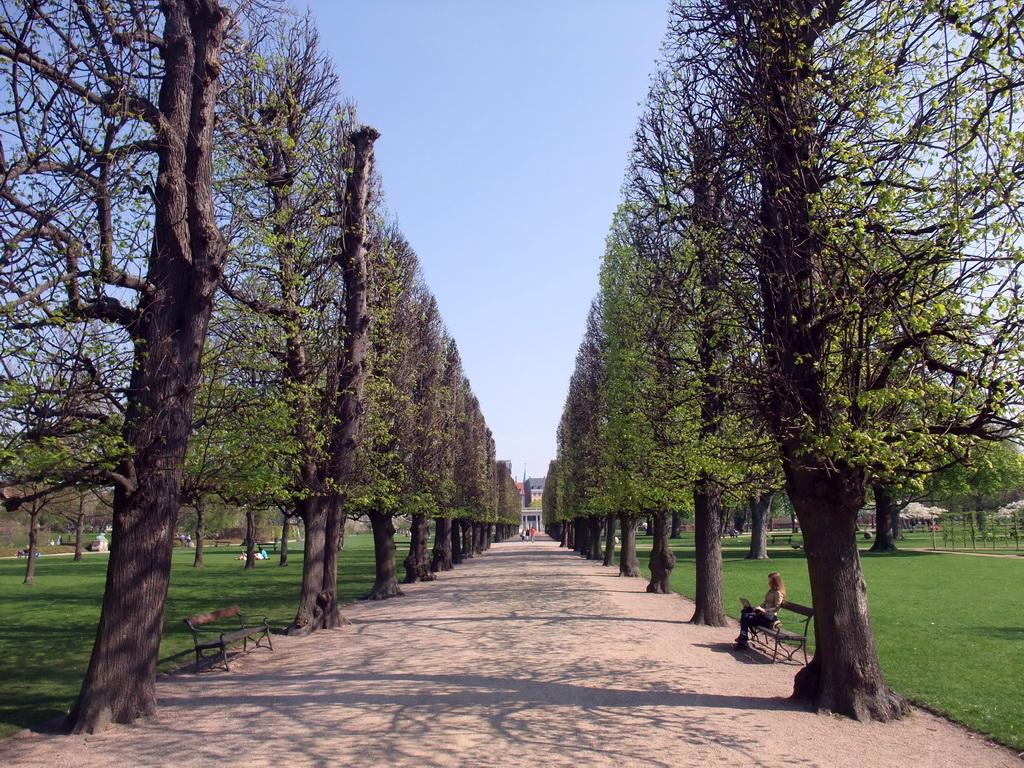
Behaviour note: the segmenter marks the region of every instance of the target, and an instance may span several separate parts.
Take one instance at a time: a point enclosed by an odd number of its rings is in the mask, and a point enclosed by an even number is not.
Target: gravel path
[[[173,675],[158,683],[160,711],[155,718],[88,737],[25,735],[0,743],[0,765],[27,768],[98,768],[110,766],[240,766],[437,768],[456,765],[468,768],[643,766],[647,768],[715,765],[884,767],[907,765],[957,767],[1024,766],[1015,754],[922,711],[896,724],[863,724],[809,713],[787,701],[797,664],[770,664],[757,653],[730,650],[735,631],[686,625],[693,605],[681,597],[646,595],[644,580],[628,580],[544,541],[503,543],[434,582],[405,588],[408,596],[379,603],[361,603],[344,609],[353,625],[307,638],[274,637],[275,651],[258,650],[232,663],[232,671]]]

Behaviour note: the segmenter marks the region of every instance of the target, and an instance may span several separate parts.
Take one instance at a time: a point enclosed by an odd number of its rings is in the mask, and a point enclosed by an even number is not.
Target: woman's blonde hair
[[[770,585],[773,589],[779,591],[785,598],[786,592],[783,580],[779,572],[771,572],[768,577]]]

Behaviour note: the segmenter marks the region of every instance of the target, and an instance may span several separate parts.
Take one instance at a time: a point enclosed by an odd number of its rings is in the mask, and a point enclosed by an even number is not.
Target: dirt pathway
[[[647,596],[644,581],[623,579],[596,563],[584,561],[546,541],[504,543],[433,583],[409,587],[404,598],[347,607],[353,626],[307,638],[275,637],[275,652],[259,650],[233,663],[231,673],[178,674],[159,682],[160,714],[153,719],[88,737],[23,736],[0,743],[0,765],[30,768],[98,768],[110,766],[240,766],[438,768],[449,765],[470,768],[643,766],[647,768],[716,765],[757,766],[1014,766],[1024,765],[1016,756],[922,711],[898,724],[864,724],[806,713],[787,701],[796,664],[768,664],[757,654],[731,651],[735,628],[723,630],[689,626],[691,603],[677,596]]]

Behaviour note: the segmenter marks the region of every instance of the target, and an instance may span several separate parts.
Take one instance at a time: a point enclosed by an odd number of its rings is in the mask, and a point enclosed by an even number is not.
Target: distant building
[[[540,504],[542,500],[546,477],[537,478],[527,478],[523,484],[523,497],[522,530],[534,529],[538,531],[542,530]],[[537,506],[532,506],[535,502]]]
[[[528,507],[535,502],[541,503],[545,486],[546,477],[531,477],[526,480],[524,484],[523,495],[523,506]]]

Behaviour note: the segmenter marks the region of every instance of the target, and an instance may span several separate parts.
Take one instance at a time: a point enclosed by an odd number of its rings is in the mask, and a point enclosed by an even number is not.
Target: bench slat
[[[183,621],[191,627],[200,625],[239,614],[240,610],[238,606],[234,605],[229,607],[187,618]]]
[[[799,604],[787,601],[784,601],[781,607],[809,618],[813,616],[813,609]]]
[[[196,648],[200,648],[205,650],[225,646],[256,634],[262,633],[265,629],[261,626],[248,628],[228,634],[221,634],[218,639],[202,643],[196,645]]]

